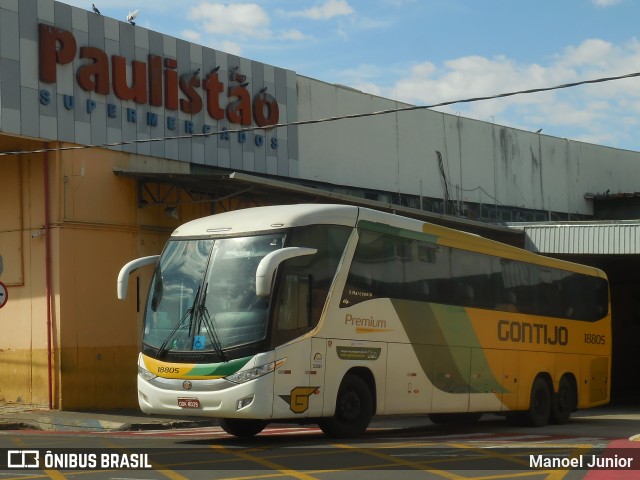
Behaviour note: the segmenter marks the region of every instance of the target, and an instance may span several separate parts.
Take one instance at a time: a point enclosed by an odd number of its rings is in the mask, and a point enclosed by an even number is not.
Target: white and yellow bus
[[[354,206],[315,204],[259,207],[214,215],[183,224],[172,235],[161,255],[134,260],[123,267],[118,278],[118,296],[125,299],[129,273],[146,264],[157,263],[147,299],[138,369],[139,407],[146,413],[217,417],[226,431],[237,436],[255,436],[271,421],[318,423],[326,434],[340,438],[364,433],[373,415],[426,414],[436,423],[478,419],[483,412],[501,413],[534,426],[566,422],[573,410],[608,403],[610,394],[611,326],[608,281],[602,270],[542,256],[477,236],[424,222]]]

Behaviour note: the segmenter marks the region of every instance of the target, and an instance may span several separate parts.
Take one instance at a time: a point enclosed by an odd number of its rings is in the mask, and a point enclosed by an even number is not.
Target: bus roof
[[[355,226],[362,221],[381,224],[395,230],[406,230],[420,233],[433,238],[434,242],[491,255],[545,265],[551,267],[562,268],[606,278],[605,273],[594,267],[586,266],[544,256],[473,234],[422,221],[358,206],[331,204],[295,204],[256,207],[221,213],[197,219],[183,224],[172,233],[172,237],[191,237],[221,235],[239,235],[316,224]]]
[[[257,207],[226,212],[197,219],[183,224],[172,233],[172,237],[193,236],[208,236],[218,234],[238,234],[273,230],[315,224],[327,224],[351,226],[355,226],[358,218],[358,207],[345,205],[309,204],[297,204],[295,205],[280,205]]]

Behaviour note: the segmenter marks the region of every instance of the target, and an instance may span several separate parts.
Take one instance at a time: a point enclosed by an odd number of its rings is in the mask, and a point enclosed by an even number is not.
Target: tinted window
[[[317,325],[346,244],[352,229],[348,227],[327,225],[315,225],[292,229],[287,238],[286,247],[305,247],[318,249],[315,254],[293,258],[284,262],[278,270],[279,279],[273,311],[275,327],[272,338],[272,344],[276,346],[304,334]]]
[[[546,316],[592,321],[604,317],[608,308],[608,290],[606,280],[563,270],[466,251],[415,239],[361,229],[359,239],[341,301],[341,308],[375,298],[396,298]]]

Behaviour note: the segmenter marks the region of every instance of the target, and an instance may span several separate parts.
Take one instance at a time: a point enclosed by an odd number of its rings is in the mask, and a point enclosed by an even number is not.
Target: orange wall
[[[4,269],[0,276],[0,280],[8,286],[8,302],[0,311],[0,366],[0,402],[25,403],[44,405],[48,403],[47,337],[44,266],[45,256],[43,229],[44,220],[43,199],[42,155],[33,155],[0,157],[0,190],[2,197],[2,207],[0,211],[0,254],[3,258]],[[0,136],[0,150],[9,151],[41,148],[43,144],[8,137]]]
[[[52,330],[51,381],[54,408],[77,409],[136,407],[136,359],[140,341],[141,313],[137,311],[135,275],[130,279],[130,294],[127,302],[116,299],[116,279],[120,267],[131,259],[160,252],[171,231],[185,220],[208,214],[210,206],[203,204],[180,206],[179,220],[164,215],[164,206],[138,208],[136,180],[114,175],[113,168],[161,171],[188,171],[189,164],[164,161],[100,149],[49,153],[50,230],[45,233],[44,154],[0,157],[0,188],[5,200],[0,211],[0,253],[3,257],[4,270],[0,279],[9,286],[9,302],[0,311],[0,383],[0,403],[23,403],[48,406],[49,378],[47,337],[46,242],[51,244]],[[43,144],[0,135],[0,151],[42,148]],[[140,310],[144,307],[152,266],[136,272],[140,277]]]

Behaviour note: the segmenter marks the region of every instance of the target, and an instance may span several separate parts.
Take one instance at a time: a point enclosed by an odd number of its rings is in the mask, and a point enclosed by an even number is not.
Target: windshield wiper
[[[206,304],[206,292],[208,287],[208,283],[203,287],[201,283],[196,292],[193,303],[187,310],[180,320],[165,339],[159,348],[157,354],[158,358],[162,357],[169,351],[168,344],[172,340],[180,328],[184,325],[186,320],[189,319],[188,334],[188,338],[191,339],[198,335],[203,324],[213,348],[220,359],[225,362],[227,361],[222,345],[216,332]]]
[[[201,284],[197,291],[195,296],[194,301],[177,324],[162,343],[158,350],[157,357],[162,357],[168,350],[167,346],[169,342],[174,336],[178,330],[184,323],[187,318],[189,319],[189,337],[191,336],[191,332],[193,323],[193,317],[201,288]]]
[[[195,311],[197,330],[199,333],[201,324],[204,323],[207,334],[216,353],[222,361],[226,362],[226,356],[222,347],[222,345],[218,337],[206,305],[206,299],[208,284],[207,282],[201,300],[195,307]]]

